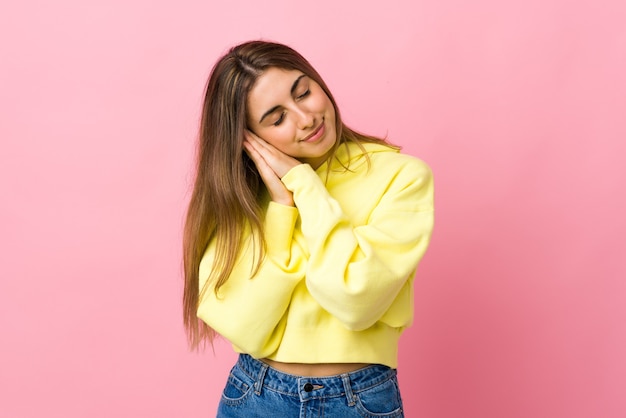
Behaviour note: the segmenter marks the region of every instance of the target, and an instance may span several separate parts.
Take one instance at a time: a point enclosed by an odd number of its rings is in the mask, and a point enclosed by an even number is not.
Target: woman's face
[[[336,141],[335,112],[332,103],[321,87],[315,82],[298,70],[287,70],[271,67],[258,77],[248,97],[248,128],[258,136],[284,153],[316,168],[326,160]]]

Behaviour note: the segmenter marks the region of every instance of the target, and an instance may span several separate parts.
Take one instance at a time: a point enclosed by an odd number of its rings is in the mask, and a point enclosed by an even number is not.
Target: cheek
[[[319,98],[319,99],[317,103],[317,107],[321,110],[325,111],[325,113],[331,113],[331,111],[334,115],[334,110],[329,98],[324,94]]]
[[[328,121],[332,123],[334,125],[336,121],[336,114],[333,106],[329,99],[328,101],[327,109],[326,113]]]
[[[278,128],[264,130],[259,132],[259,136],[271,145],[282,151],[283,151],[285,145],[292,142],[293,136],[289,130],[285,127],[284,129],[276,129]]]
[[[335,118],[335,111],[332,103],[329,98],[325,95],[323,105],[325,112],[326,113],[328,117],[333,119],[334,122]]]

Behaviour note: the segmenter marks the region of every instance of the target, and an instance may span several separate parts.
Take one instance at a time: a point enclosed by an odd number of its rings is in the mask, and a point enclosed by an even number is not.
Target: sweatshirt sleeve
[[[306,274],[306,284],[310,293],[322,307],[343,323],[348,328],[356,331],[368,328],[383,317],[403,287],[414,276],[417,265],[427,248],[433,226],[433,186],[431,172],[427,165],[414,158],[401,159],[403,166],[385,171],[382,177],[369,175],[349,192],[350,197],[365,202],[372,198],[368,186],[372,181],[385,190],[375,203],[366,224],[355,226],[344,213],[339,203],[330,195],[320,177],[307,165],[300,165],[289,171],[282,179],[287,188],[294,193],[294,200],[299,210],[303,234],[310,253]]]
[[[267,246],[265,256],[256,274],[252,277],[257,249],[254,245],[252,237],[248,237],[231,274],[225,284],[215,293],[213,284],[209,283],[199,303],[197,315],[201,319],[240,350],[256,357],[264,357],[274,352],[281,341],[285,325],[285,314],[295,287],[304,277],[306,264],[306,260],[301,250],[292,238],[298,213],[296,208],[270,202],[264,221],[264,228]],[[211,270],[215,255],[215,242],[211,242],[200,264],[200,290],[204,286]]]

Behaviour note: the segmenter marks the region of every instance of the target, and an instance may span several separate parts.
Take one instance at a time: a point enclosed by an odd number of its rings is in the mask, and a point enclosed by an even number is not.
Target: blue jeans
[[[314,417],[335,418],[364,417],[370,418],[391,417],[404,417],[401,398],[398,386],[396,370],[382,365],[371,365],[353,372],[327,377],[304,377],[283,373],[243,353],[230,374],[218,408],[217,418],[255,417],[264,418],[276,418],[289,417],[310,418]]]

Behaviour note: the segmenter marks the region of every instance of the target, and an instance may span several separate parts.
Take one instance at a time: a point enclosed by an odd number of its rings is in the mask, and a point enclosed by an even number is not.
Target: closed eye
[[[301,99],[304,98],[310,94],[310,89],[307,89],[304,93],[298,96],[297,99]]]
[[[282,122],[283,121],[285,116],[285,112],[283,111],[280,116],[273,124],[275,126],[279,126]]]

